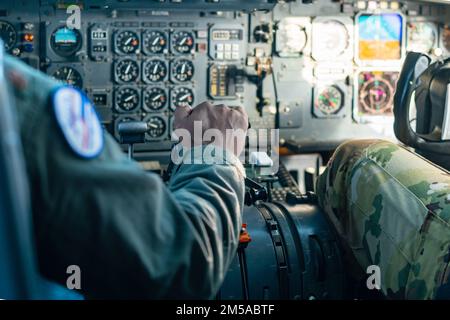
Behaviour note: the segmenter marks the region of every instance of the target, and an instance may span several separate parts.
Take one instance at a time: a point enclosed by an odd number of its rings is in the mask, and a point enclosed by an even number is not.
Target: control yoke
[[[430,58],[424,54],[413,52],[409,52],[406,58],[398,81],[394,99],[394,113],[395,117],[394,126],[395,133],[398,139],[407,145],[420,151],[443,155],[450,155],[450,58],[432,63]],[[416,121],[417,125],[415,130],[411,129],[410,106],[414,98],[417,111]]]

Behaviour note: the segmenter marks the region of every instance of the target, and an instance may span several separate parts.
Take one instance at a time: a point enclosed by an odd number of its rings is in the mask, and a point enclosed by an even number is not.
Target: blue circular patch
[[[73,151],[78,155],[84,158],[92,158],[97,156],[103,149],[103,130],[95,110],[92,104],[85,94],[75,88],[67,86],[62,86],[55,90],[53,94],[53,105],[56,119],[61,129],[66,140]]]

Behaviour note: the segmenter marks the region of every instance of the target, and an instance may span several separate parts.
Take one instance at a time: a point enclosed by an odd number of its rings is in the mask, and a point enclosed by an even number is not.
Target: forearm
[[[235,167],[230,165],[182,165],[174,176],[169,189],[165,187],[160,178],[153,174],[146,174],[133,163],[128,163],[115,147],[107,145],[100,158],[90,161],[88,167],[84,160],[64,156],[65,161],[49,154],[33,163],[40,168],[52,168],[52,174],[36,173],[40,182],[35,187],[40,189],[44,202],[35,202],[34,208],[39,260],[43,273],[50,278],[65,284],[67,266],[74,264],[80,266],[82,273],[82,290],[87,297],[98,298],[211,298],[219,287],[237,246],[243,198],[243,181]],[[47,152],[60,154],[58,138],[53,138],[53,148]],[[47,149],[47,145],[40,145],[41,150]]]
[[[193,260],[199,259],[210,262],[201,269],[207,272],[204,276],[206,285],[213,285],[212,291],[216,292],[224,277],[228,266],[236,253],[241,223],[241,218],[244,194],[244,184],[243,169],[241,163],[230,164],[229,161],[238,160],[229,154],[226,163],[214,165],[197,164],[180,166],[172,178],[169,186],[178,204],[183,208],[184,212],[191,222],[193,227],[200,238],[199,244],[209,244],[199,250],[200,257],[192,257]]]

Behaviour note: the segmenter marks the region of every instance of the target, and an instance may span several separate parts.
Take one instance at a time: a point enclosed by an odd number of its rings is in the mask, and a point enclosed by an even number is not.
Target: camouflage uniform
[[[370,265],[378,265],[381,272],[381,291],[389,297],[396,299],[430,299],[441,296],[444,288],[448,298],[448,285],[450,270],[450,179],[449,173],[411,152],[390,142],[379,140],[359,140],[345,143],[336,150],[325,171],[319,178],[317,184],[317,192],[320,204],[336,227],[340,235],[364,270]]]

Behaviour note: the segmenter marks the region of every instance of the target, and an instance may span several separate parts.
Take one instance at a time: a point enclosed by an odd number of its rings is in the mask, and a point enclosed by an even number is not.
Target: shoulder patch
[[[55,116],[65,138],[72,150],[78,155],[84,158],[92,158],[97,156],[103,149],[103,131],[99,120],[95,110],[92,104],[85,94],[75,88],[67,86],[63,86],[56,89],[52,99]]]

